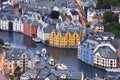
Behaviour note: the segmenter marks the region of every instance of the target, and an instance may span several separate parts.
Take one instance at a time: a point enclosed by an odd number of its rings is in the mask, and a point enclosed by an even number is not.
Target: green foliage
[[[106,25],[105,26],[105,31],[110,32],[111,32],[116,35],[116,36],[120,34],[120,23],[114,22],[112,22]]]
[[[4,43],[3,39],[0,39],[0,45],[3,45]]]
[[[22,69],[19,67],[20,66],[16,67],[14,74],[15,76],[19,76],[22,72],[20,70]]]
[[[10,75],[10,80],[14,80],[15,76],[16,75]]]
[[[88,28],[90,28],[90,24],[87,23],[86,26]]]
[[[98,0],[97,7],[97,8],[101,9],[102,8],[106,9],[110,9],[111,5],[116,6],[120,6],[120,0]]]
[[[85,14],[87,14],[87,10],[91,7],[86,7],[84,8]]]
[[[104,20],[105,18],[105,23],[116,22],[118,22],[118,14],[116,14],[110,11],[105,12],[103,15]]]

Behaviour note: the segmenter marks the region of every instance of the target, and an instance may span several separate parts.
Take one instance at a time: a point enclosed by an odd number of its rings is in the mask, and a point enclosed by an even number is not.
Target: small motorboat
[[[60,64],[56,64],[55,66],[56,70],[61,70],[62,71],[67,70],[67,66],[66,66],[62,63]]]
[[[50,66],[54,66],[55,64],[55,63],[54,59],[50,59],[49,64]]]
[[[6,46],[11,46],[9,42],[7,42],[3,44]]]
[[[37,43],[40,43],[41,41],[41,39],[36,37],[34,37],[31,39]]]

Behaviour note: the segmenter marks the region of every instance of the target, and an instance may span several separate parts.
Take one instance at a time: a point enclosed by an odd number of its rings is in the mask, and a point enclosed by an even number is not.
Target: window
[[[110,67],[114,66],[113,65],[113,61],[111,59],[110,63]]]

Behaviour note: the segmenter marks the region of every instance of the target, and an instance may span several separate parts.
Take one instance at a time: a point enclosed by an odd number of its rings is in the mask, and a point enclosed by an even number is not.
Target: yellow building
[[[79,28],[75,30],[71,28],[72,29],[66,30],[68,29],[62,30],[57,31],[59,30],[52,30],[52,32],[50,34],[50,40],[49,41],[50,45],[60,47],[77,47],[78,45],[79,40],[80,42],[80,35],[83,39],[86,35],[86,32],[85,31],[81,31],[80,33],[80,28]]]
[[[98,21],[102,23],[104,22],[104,18],[100,15],[94,15],[92,19],[91,18],[91,22],[92,22]]]

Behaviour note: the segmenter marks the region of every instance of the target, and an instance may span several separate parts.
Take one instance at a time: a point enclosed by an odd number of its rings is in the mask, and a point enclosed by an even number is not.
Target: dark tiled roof
[[[103,27],[103,24],[101,22],[97,21],[93,22],[92,21],[91,25],[101,27]]]
[[[53,69],[49,69],[45,68],[46,69],[41,70],[37,77],[43,78],[47,78],[47,77],[51,80],[58,80],[56,79],[61,80],[61,78],[60,78],[62,74],[65,74],[67,77],[67,79],[77,80],[81,80],[82,74],[82,72],[78,72],[66,71],[57,71]]]
[[[120,7],[118,6],[111,6],[111,10],[114,11],[119,11],[120,13]]]
[[[31,27],[34,26],[39,26],[40,24],[40,23],[33,19],[28,19],[28,22]]]
[[[103,18],[102,15],[98,14],[96,14],[92,17],[95,18]]]
[[[101,57],[111,59],[117,59],[117,53],[114,52],[110,47],[106,46],[102,46],[101,48],[100,46],[96,52],[99,52],[101,56]]]
[[[74,10],[69,11],[73,14],[71,15],[78,15],[78,12]]]
[[[25,53],[27,55],[28,59],[32,59],[31,58],[30,52],[25,50],[26,49],[19,49],[16,48],[12,49],[12,50],[7,52],[6,55],[6,59],[11,60],[20,60],[22,55]]]
[[[101,36],[103,36],[114,37],[114,34],[107,32],[98,32],[97,34]]]

